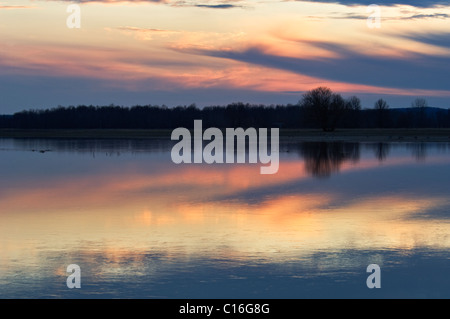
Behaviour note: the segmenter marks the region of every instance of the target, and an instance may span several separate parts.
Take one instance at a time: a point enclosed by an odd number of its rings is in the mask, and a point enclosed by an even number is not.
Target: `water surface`
[[[280,145],[280,165],[278,173],[273,175],[259,175],[260,164],[173,164],[170,157],[172,142],[163,140],[125,140],[1,139],[0,147],[0,298],[450,298],[450,143],[308,143],[291,140]],[[82,289],[68,289],[66,266],[77,263],[81,269]],[[378,264],[381,268],[381,289],[369,289],[366,284],[368,264]]]

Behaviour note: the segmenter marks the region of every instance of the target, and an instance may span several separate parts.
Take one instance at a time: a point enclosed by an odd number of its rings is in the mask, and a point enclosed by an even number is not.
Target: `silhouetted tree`
[[[414,109],[413,111],[410,107],[409,109],[403,110],[398,114],[396,122],[395,127],[400,128],[410,128],[414,126]]]
[[[346,108],[351,110],[360,111],[361,109],[361,102],[359,98],[355,96],[350,96],[346,101]]]
[[[414,107],[418,108],[423,109],[427,107],[428,107],[428,105],[427,101],[423,98],[416,98],[412,103],[412,107]]]
[[[355,128],[359,127],[360,125],[361,102],[359,98],[355,96],[350,96],[352,97],[347,98],[345,102],[345,112],[344,116],[343,125],[344,127]]]
[[[449,127],[450,125],[450,109],[448,110],[440,109],[442,110],[438,110],[436,116],[436,126],[439,128]]]
[[[360,100],[354,96],[345,100],[338,94],[334,94],[330,89],[322,87],[306,93],[297,105],[256,105],[240,103],[234,103],[224,106],[208,106],[201,109],[195,105],[171,107],[152,105],[139,105],[128,107],[114,105],[104,106],[86,105],[27,110],[10,115],[0,115],[0,128],[47,129],[173,129],[179,127],[192,128],[195,119],[203,120],[204,127],[255,127],[304,128],[319,127],[326,131],[331,131],[338,127],[409,127],[414,127],[420,107],[412,107],[400,109],[390,109],[384,100],[379,100],[375,108],[362,110]],[[426,108],[426,125],[430,127],[450,127],[450,110],[442,109]]]
[[[416,110],[415,111],[415,126],[418,127],[422,128],[427,126],[428,121],[426,111],[426,107],[427,109],[428,105],[427,101],[423,98],[417,98],[412,102],[411,107]]]
[[[346,109],[346,104],[341,95],[333,93],[328,87],[319,87],[304,94],[300,104],[301,108],[304,110],[306,115],[314,121],[325,131],[334,131],[339,120],[343,115]]]
[[[374,108],[376,112],[377,120],[377,126],[381,128],[384,128],[388,126],[389,116],[389,106],[385,100],[381,99],[380,99],[375,102]]]

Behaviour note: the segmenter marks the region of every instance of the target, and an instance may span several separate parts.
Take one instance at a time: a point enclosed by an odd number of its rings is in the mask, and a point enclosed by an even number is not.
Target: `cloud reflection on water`
[[[380,151],[380,145],[332,144],[298,146],[282,156],[279,174],[261,176],[257,165],[175,165],[164,160],[164,156],[153,157],[124,154],[116,157],[100,156],[94,157],[72,154],[62,155],[56,151],[44,154],[34,154],[26,161],[15,165],[27,165],[39,157],[60,161],[61,166],[46,178],[30,175],[26,184],[11,176],[1,184],[0,267],[8,276],[28,268],[38,271],[43,262],[56,267],[50,276],[62,276],[60,261],[78,260],[91,269],[90,279],[100,281],[131,279],[139,287],[137,278],[162,278],[169,275],[178,278],[186,272],[196,277],[195,268],[204,266],[210,270],[223,267],[230,277],[239,275],[229,269],[252,265],[260,270],[265,267],[301,267],[303,273],[295,275],[290,270],[283,275],[306,277],[346,269],[352,272],[363,263],[344,253],[369,256],[371,251],[382,264],[391,263],[383,252],[403,254],[409,251],[448,252],[450,247],[448,215],[448,167],[450,160],[446,151],[432,149],[425,161],[417,162],[407,148],[390,145],[390,152]],[[83,163],[75,170],[70,170],[72,161]],[[225,280],[217,274],[210,280]],[[323,253],[319,264],[313,260]],[[142,290],[152,295],[150,286]],[[246,268],[247,276],[251,276],[250,268]]]

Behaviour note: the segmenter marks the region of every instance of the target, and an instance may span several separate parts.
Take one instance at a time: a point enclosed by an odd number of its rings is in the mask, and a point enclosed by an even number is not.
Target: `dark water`
[[[296,140],[280,144],[280,164],[278,174],[259,175],[260,164],[173,164],[170,157],[171,142],[161,140],[24,140],[2,139],[0,146],[0,298],[313,298],[450,298],[450,143],[303,143]],[[69,264],[78,264],[81,270],[81,289],[69,289],[66,284]],[[381,288],[369,289],[366,284],[368,264],[379,264]]]

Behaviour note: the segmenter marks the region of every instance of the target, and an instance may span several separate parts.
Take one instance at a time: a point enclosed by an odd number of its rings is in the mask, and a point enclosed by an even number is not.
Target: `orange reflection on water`
[[[345,249],[410,249],[421,246],[450,248],[450,226],[448,222],[434,219],[415,218],[417,214],[449,204],[446,199],[399,195],[383,196],[374,194],[363,198],[340,198],[339,193],[316,192],[267,195],[255,199],[237,196],[244,191],[283,185],[310,178],[300,161],[282,162],[279,173],[274,175],[260,175],[258,165],[228,166],[180,166],[156,173],[120,172],[98,173],[94,176],[73,177],[69,183],[65,180],[32,181],[22,188],[12,188],[2,195],[0,234],[1,255],[4,262],[12,258],[34,259],[37,254],[29,254],[44,249],[59,250],[96,248],[110,255],[124,256],[128,253],[144,252],[149,250],[164,251],[174,255],[181,250],[186,254],[223,255],[232,258],[282,259],[311,254],[317,251],[333,251]],[[366,160],[342,166],[343,171],[373,168],[380,164],[376,161]],[[407,159],[398,159],[386,162],[382,165],[397,165],[405,163]]]

